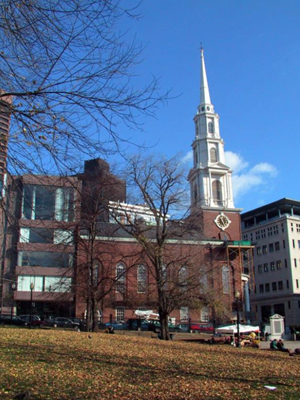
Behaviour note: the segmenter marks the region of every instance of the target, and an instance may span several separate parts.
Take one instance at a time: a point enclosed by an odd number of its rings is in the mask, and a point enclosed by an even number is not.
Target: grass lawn
[[[279,399],[300,400],[300,356],[290,357],[285,353],[247,348],[238,349],[227,345],[209,345],[176,341],[163,342],[157,339],[122,335],[110,335],[103,333],[92,333],[90,339],[87,333],[81,332],[48,330],[0,328],[0,400],[12,399],[17,395],[26,391],[31,392],[30,400],[50,400],[151,399],[203,399],[207,400],[226,399]],[[265,389],[265,385],[275,386],[276,390],[272,391]]]

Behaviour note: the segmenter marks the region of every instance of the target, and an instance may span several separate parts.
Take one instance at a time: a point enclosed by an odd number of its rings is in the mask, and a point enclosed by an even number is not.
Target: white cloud
[[[189,151],[182,159],[181,162],[184,163],[192,163],[193,159],[193,150]]]
[[[236,173],[237,173],[243,170],[248,167],[249,163],[243,160],[243,159],[241,156],[241,155],[234,153],[230,151],[226,151],[225,154],[226,165],[227,165]]]
[[[271,164],[266,162],[262,162],[257,164],[253,167],[249,169],[249,163],[244,160],[241,155],[228,151],[230,152],[225,152],[226,163],[233,171],[232,179],[233,185],[233,190],[235,199],[243,196],[252,190],[259,188],[264,191],[268,188],[271,178],[276,177],[278,172],[275,166]]]
[[[259,174],[264,173],[270,174],[270,176],[274,177],[277,175],[277,171],[275,167],[272,165],[268,163],[259,163],[251,169],[251,172],[255,174]]]
[[[273,179],[277,176],[278,172],[275,166],[267,162],[261,162],[251,167],[249,162],[244,160],[240,154],[229,151],[225,151],[225,163],[233,170],[232,181],[235,201],[251,191],[259,189],[261,193],[265,192],[271,187]],[[189,151],[182,159],[182,163],[192,164],[193,158],[193,151]]]

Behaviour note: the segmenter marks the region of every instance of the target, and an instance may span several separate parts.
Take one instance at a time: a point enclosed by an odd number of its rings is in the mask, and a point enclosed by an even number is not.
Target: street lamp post
[[[237,317],[237,340],[236,347],[240,347],[240,316],[239,309],[240,297],[240,293],[237,291],[235,294],[236,305]]]
[[[14,299],[14,291],[16,288],[16,284],[14,283],[11,284],[12,293],[12,297],[11,310],[11,323],[12,321],[13,315]]]
[[[32,315],[32,303],[33,305],[32,299],[34,287],[34,283],[32,281],[30,284],[30,293],[31,291],[30,296],[30,317],[29,321],[30,327],[31,329]]]

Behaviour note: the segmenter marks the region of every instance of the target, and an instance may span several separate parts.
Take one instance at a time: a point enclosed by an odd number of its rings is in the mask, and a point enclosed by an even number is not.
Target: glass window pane
[[[45,291],[54,292],[70,292],[71,290],[71,278],[63,277],[45,277]]]
[[[33,291],[36,292],[42,292],[43,290],[43,277],[41,276],[18,276],[18,285],[17,290],[20,291],[31,291],[30,286],[32,282],[34,285]]]
[[[23,218],[28,219],[32,219],[32,215],[33,199],[33,186],[31,185],[25,185],[23,191]]]
[[[54,218],[54,207],[55,201],[54,192],[54,188],[49,186],[36,186],[35,205],[35,219],[48,220],[53,220]]]
[[[53,230],[49,229],[41,228],[30,228],[30,233],[29,242],[32,243],[52,243],[53,241]]]
[[[24,266],[33,266],[50,267],[63,268],[67,268],[72,266],[72,261],[73,259],[72,254],[68,253],[41,252],[40,252],[19,252],[19,265]]]
[[[147,283],[147,269],[145,265],[140,265],[138,266],[137,275],[137,284],[138,288],[137,289],[139,293],[143,293],[146,291]]]
[[[54,244],[60,244],[69,245],[73,244],[73,232],[69,230],[55,230],[54,233]]]
[[[19,242],[23,243],[27,243],[29,242],[30,230],[29,228],[21,228],[20,231],[20,235]]]

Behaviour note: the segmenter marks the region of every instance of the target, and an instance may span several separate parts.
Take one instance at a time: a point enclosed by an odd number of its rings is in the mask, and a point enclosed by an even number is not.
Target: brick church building
[[[34,313],[46,318],[54,316],[84,317],[90,301],[97,302],[96,307],[102,322],[132,318],[137,310],[158,310],[155,275],[149,256],[143,250],[143,246],[128,233],[125,220],[129,215],[139,216],[149,228],[149,241],[154,240],[155,222],[148,207],[126,204],[126,183],[111,173],[105,161],[97,159],[85,162],[84,172],[71,177],[63,177],[27,175],[14,177],[7,182],[6,193],[11,201],[4,202],[3,251],[1,270],[1,313],[27,314],[32,306]],[[172,303],[170,317],[176,322],[225,322],[236,318],[238,305],[242,319],[250,320],[249,294],[251,289],[252,248],[250,242],[241,241],[240,209],[235,208],[232,189],[231,176],[232,172],[225,162],[224,143],[220,135],[219,118],[210,99],[203,50],[201,50],[201,76],[200,101],[195,118],[195,136],[192,144],[193,152],[193,166],[188,176],[190,185],[191,217],[197,219],[202,232],[191,236],[186,232],[180,239],[170,238],[164,248],[166,256],[165,288]],[[118,211],[118,218],[111,218],[112,212]]]

